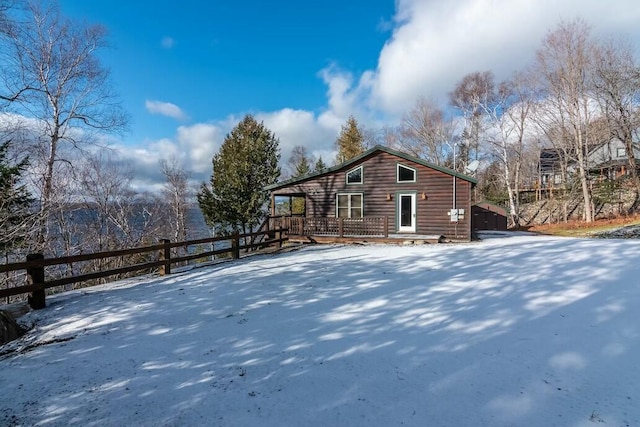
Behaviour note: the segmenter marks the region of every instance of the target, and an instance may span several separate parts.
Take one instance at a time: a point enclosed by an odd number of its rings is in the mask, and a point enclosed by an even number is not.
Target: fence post
[[[283,235],[281,227],[277,232],[277,242],[278,248],[282,248],[282,237]]]
[[[232,237],[232,255],[233,259],[239,259],[240,257],[240,249],[239,234],[237,231]]]
[[[389,223],[388,220],[388,216],[385,216],[384,219],[384,231],[383,229],[384,237],[387,238],[388,238],[388,227]]]
[[[342,238],[344,234],[343,219],[343,217],[339,217],[338,220],[338,233],[340,238]]]
[[[30,267],[26,269],[29,284],[32,285],[39,284],[43,284],[45,280],[44,267],[43,265],[36,267]],[[42,309],[46,307],[45,294],[45,289],[33,291],[28,295],[28,302],[32,309]],[[27,262],[44,260],[44,255],[40,253],[28,254],[26,258]]]
[[[171,250],[169,246],[170,240],[168,239],[160,239],[164,247],[161,252],[160,256],[160,260],[164,261],[164,264],[160,268],[160,275],[166,275],[171,274]]]

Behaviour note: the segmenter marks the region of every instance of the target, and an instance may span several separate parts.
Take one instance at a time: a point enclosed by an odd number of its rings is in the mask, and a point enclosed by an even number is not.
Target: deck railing
[[[331,217],[288,217],[288,228],[290,236],[320,236],[349,237],[388,237],[388,217],[339,218]]]

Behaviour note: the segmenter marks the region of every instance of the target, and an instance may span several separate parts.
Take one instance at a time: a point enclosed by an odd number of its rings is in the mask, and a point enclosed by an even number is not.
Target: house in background
[[[437,236],[439,240],[466,241],[471,240],[471,192],[477,181],[473,178],[433,164],[383,146],[377,146],[346,162],[319,172],[275,184],[266,188],[271,193],[271,215],[284,214],[290,216],[289,228],[291,234],[310,236],[333,235],[376,236],[380,237]]]
[[[616,138],[612,138],[611,140],[591,146],[586,156],[586,163],[589,168],[589,172],[591,176],[603,179],[618,179],[630,174],[629,161],[623,142]],[[561,170],[561,164],[563,160],[567,163],[567,174],[575,173],[577,168],[574,160],[563,159],[563,157],[569,156],[575,158],[575,151],[564,155],[561,150],[554,148],[543,148],[540,152],[538,168],[540,177],[541,188],[562,188],[564,185]],[[634,147],[634,156],[636,160],[636,169],[640,170],[640,150]]]
[[[604,143],[600,144],[590,151],[587,157],[587,163],[590,167],[590,174],[600,176],[606,179],[617,179],[629,174],[629,159],[627,155],[624,143],[616,138]],[[640,150],[634,147],[634,157],[636,161],[636,170],[640,165]]]
[[[559,186],[563,184],[561,166],[561,157],[560,150],[553,148],[544,148],[540,150],[538,167],[538,171],[540,178],[541,188],[550,188]]]

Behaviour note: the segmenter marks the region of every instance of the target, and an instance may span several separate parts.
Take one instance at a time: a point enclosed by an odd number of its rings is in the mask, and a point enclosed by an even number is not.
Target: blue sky
[[[322,110],[326,89],[318,72],[332,64],[339,64],[357,73],[376,67],[377,55],[389,34],[389,23],[394,11],[394,1],[331,1],[316,2],[282,1],[273,2],[259,1],[238,2],[228,1],[211,1],[155,2],[152,8],[147,2],[94,0],[87,2],[68,0],[61,2],[64,14],[107,26],[114,48],[103,55],[105,63],[111,68],[114,80],[128,110],[134,116],[132,141],[141,138],[161,138],[171,131],[172,122],[149,116],[145,103],[148,99],[176,104],[185,114],[184,123],[199,122],[224,118],[230,114],[277,110],[285,107],[315,111]]]
[[[395,124],[420,96],[445,102],[446,95],[467,72],[492,70],[500,80],[529,63],[546,32],[554,28],[560,20],[581,17],[593,25],[594,34],[625,35],[633,42],[640,41],[640,9],[634,0],[523,0],[511,1],[489,0],[331,0],[312,2],[288,1],[164,1],[146,2],[114,0],[59,0],[63,13],[69,17],[106,25],[113,48],[103,53],[103,63],[112,70],[112,80],[132,118],[130,133],[113,145],[135,166],[137,186],[151,188],[159,183],[158,160],[174,157],[192,171],[195,181],[207,180],[211,173],[211,158],[218,149],[224,137],[245,113],[252,113],[278,135],[285,162],[293,145],[304,145],[313,154],[332,161],[334,141],[342,125],[351,114],[363,125],[372,129]]]

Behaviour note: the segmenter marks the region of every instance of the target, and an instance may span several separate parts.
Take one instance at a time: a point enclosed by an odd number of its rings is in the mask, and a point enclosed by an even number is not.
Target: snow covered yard
[[[559,238],[519,235],[491,238],[472,244],[411,246],[312,246],[296,252],[254,257],[166,277],[116,284],[50,297],[48,308],[25,317],[36,326],[22,340],[0,347],[0,425],[83,426],[398,426],[640,426],[640,241]]]

